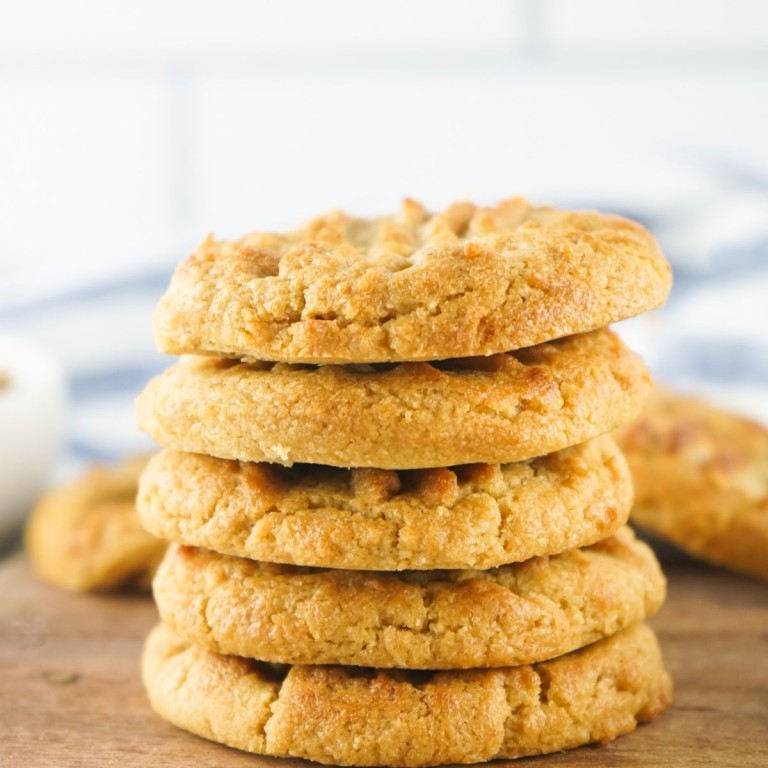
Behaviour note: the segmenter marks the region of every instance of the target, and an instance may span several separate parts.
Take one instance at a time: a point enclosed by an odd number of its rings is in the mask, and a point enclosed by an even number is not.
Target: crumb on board
[[[76,682],[79,678],[79,674],[73,671],[61,670],[49,670],[42,673],[42,676],[48,683],[56,685],[64,685]]]

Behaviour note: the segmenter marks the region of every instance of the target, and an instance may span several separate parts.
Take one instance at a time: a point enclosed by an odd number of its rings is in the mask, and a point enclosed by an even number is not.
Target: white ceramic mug
[[[44,487],[61,455],[63,442],[66,389],[62,368],[51,354],[31,343],[13,336],[0,334],[0,536],[5,536],[23,519]]]

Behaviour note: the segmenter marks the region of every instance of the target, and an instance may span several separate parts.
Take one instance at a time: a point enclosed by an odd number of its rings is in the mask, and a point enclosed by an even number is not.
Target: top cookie
[[[408,199],[395,216],[376,219],[357,219],[336,211],[287,233],[255,232],[230,242],[208,238],[178,269],[155,314],[155,332],[160,349],[169,354],[191,353],[287,362],[325,363],[413,361],[487,355],[531,346],[560,337],[596,329],[662,305],[671,287],[671,270],[651,235],[643,227],[620,217],[591,212],[570,213],[532,205],[517,197],[487,209],[460,202],[435,215]]]

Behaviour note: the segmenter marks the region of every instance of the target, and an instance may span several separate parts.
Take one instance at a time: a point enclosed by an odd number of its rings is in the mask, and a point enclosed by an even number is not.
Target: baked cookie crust
[[[555,752],[593,742],[606,742],[635,729],[637,723],[658,718],[670,704],[672,684],[664,669],[655,635],[647,626],[641,623],[586,648],[545,663],[488,670],[454,670],[435,673],[373,670],[356,667],[295,666],[282,669],[233,656],[222,656],[187,643],[160,624],[146,642],[142,664],[143,679],[153,708],[162,718],[197,735],[257,754],[301,757],[331,765],[420,766],[475,762]]]
[[[153,457],[141,478],[137,504],[144,526],[159,538],[261,561],[346,569],[383,570],[466,568],[484,569],[591,544],[615,532],[628,518],[632,502],[632,485],[625,459],[609,435],[536,459],[505,465],[478,464],[422,470],[342,469],[311,465],[282,466],[222,460],[202,455],[165,451]]]
[[[659,609],[665,595],[665,581],[653,552],[626,527],[595,545],[492,570],[376,572],[317,569],[263,563],[175,545],[170,546],[152,585],[161,620],[179,637],[217,652],[278,663],[297,664],[335,664],[408,669],[458,669],[512,666],[555,658],[628,627],[649,616]]]
[[[163,353],[189,353],[290,362],[329,363],[413,361],[496,354],[595,329],[662,305],[671,288],[671,270],[651,235],[639,225],[623,218],[590,211],[576,213],[529,205],[523,198],[512,198],[488,209],[460,202],[435,215],[408,199],[394,216],[378,219],[357,219],[338,211],[318,218],[295,231],[283,233],[255,232],[233,241],[207,240],[179,267],[155,314],[155,336]]]
[[[630,465],[636,490],[636,499],[632,514],[633,521],[662,538],[669,540],[697,558],[768,580],[768,431],[764,426],[691,398],[682,397],[657,388],[640,419],[616,433]]]
[[[384,366],[301,366],[278,363],[251,363],[195,357],[183,360],[149,383],[137,402],[139,425],[164,447],[223,458],[290,465],[298,461],[332,466],[407,469],[450,466],[472,462],[510,463],[550,453],[604,433],[636,418],[650,388],[650,377],[642,362],[609,330],[603,329],[504,354],[436,363],[402,363]]]

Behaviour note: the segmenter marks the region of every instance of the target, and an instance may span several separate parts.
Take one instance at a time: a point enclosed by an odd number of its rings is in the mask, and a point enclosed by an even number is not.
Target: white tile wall
[[[52,53],[64,51],[137,54],[151,52],[161,56],[216,57],[245,52],[302,55],[312,52],[352,51],[357,52],[414,50],[421,52],[483,50],[491,46],[506,50],[522,30],[521,4],[504,0],[482,0],[481,4],[470,0],[322,0],[218,0],[214,3],[204,0],[70,0],[64,4],[55,0],[24,0],[5,12],[0,29],[0,47],[18,51],[37,50]]]
[[[664,78],[651,78],[636,72],[543,71],[478,74],[447,79],[423,72],[404,80],[364,73],[333,78],[248,76],[203,78],[194,96],[192,110],[195,132],[196,216],[218,232],[237,232],[257,221],[280,227],[323,208],[337,205],[365,211],[386,210],[405,193],[425,198],[434,206],[463,195],[489,200],[521,190],[538,198],[597,202],[633,209],[685,206],[711,197],[714,181],[701,165],[722,156],[739,158],[768,174],[768,157],[764,152],[768,102],[753,96],[766,87],[761,73],[743,73],[737,80],[714,73],[674,73]]]
[[[26,280],[38,285],[87,279],[92,275],[121,268],[149,247],[151,237],[162,236],[172,214],[171,185],[168,149],[171,141],[166,106],[167,90],[159,83],[145,77],[105,78],[96,73],[87,77],[53,76],[49,78],[14,76],[2,71],[0,85],[0,259],[24,269]]]
[[[274,1],[88,0],[4,3],[0,18],[0,308],[45,284],[48,290],[159,261],[169,265],[209,229],[228,235],[253,226],[286,226],[334,204],[362,211],[387,209],[404,194],[419,195],[435,206],[462,194],[488,200],[520,190],[536,198],[675,212],[695,200],[706,204],[718,183],[715,172],[723,158],[734,158],[760,179],[768,178],[768,4],[755,0],[647,0],[643,2],[583,0],[380,0]]]
[[[670,179],[645,173],[630,153],[639,146],[648,151],[649,135],[638,137],[633,129],[641,84],[620,88],[615,76],[597,74],[586,82],[569,75],[496,73],[446,78],[422,72],[405,80],[362,73],[333,78],[244,76],[203,78],[194,98],[192,123],[196,126],[195,187],[201,191],[195,207],[215,231],[235,232],[258,220],[280,227],[323,208],[336,205],[366,211],[387,209],[404,194],[425,198],[437,206],[464,195],[488,200],[523,189],[534,195],[604,193],[623,192],[620,177],[615,185],[617,153],[649,189],[631,191],[633,195],[664,195]],[[606,101],[606,94],[611,92],[611,119],[589,105]],[[660,126],[650,126],[654,140],[659,141]],[[231,147],[248,148],[235,155]]]
[[[651,53],[660,49],[674,50],[679,54],[695,52],[706,54],[707,50],[739,49],[743,51],[744,46],[754,46],[766,54],[768,10],[763,0],[548,0],[551,39],[554,49],[588,51],[603,50],[620,50],[626,52],[637,49]]]

